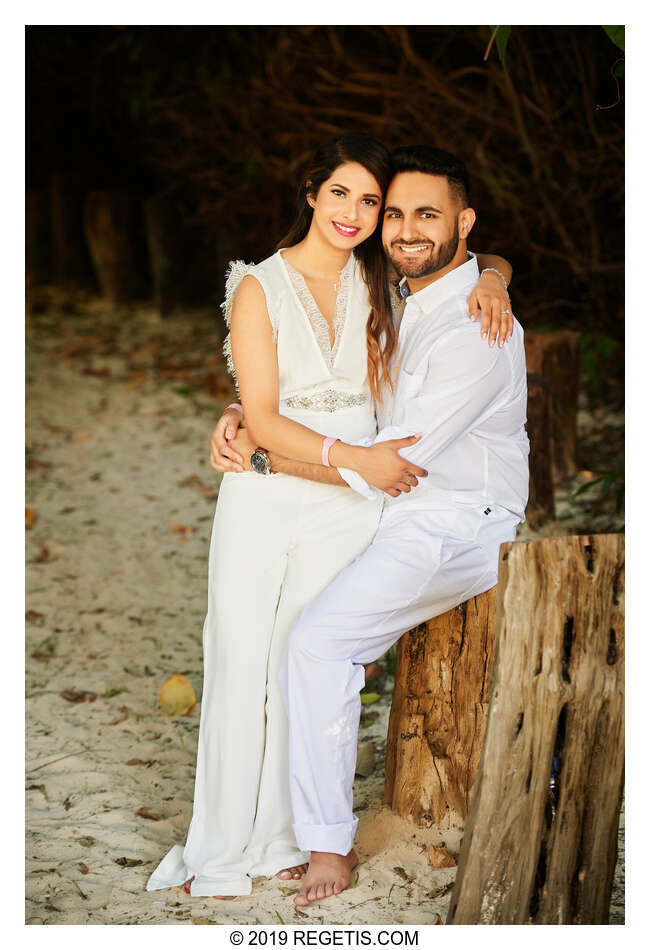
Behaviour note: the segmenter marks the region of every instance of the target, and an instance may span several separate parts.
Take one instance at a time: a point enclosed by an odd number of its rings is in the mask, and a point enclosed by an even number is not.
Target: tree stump
[[[394,691],[388,730],[384,800],[398,815],[411,817],[418,825],[439,824],[443,818],[462,824],[468,815],[469,793],[478,769],[488,708],[488,695],[493,653],[495,592],[494,588],[406,633],[399,641]]]
[[[83,210],[85,195],[84,183],[75,176],[59,173],[53,173],[50,185],[50,221],[53,277],[55,282],[63,286],[95,287],[93,271],[83,232]]]
[[[526,331],[524,339],[528,372],[542,376],[547,380],[550,396],[550,420],[553,475],[556,481],[577,471],[576,460],[577,404],[579,374],[578,352],[580,333],[569,330],[553,331]]]
[[[123,192],[91,191],[87,196],[84,209],[84,229],[95,271],[101,291],[112,303],[128,302],[146,293],[146,258],[144,231],[142,224],[140,202],[132,196]]]
[[[549,389],[547,381],[541,375],[528,373],[527,431],[530,442],[529,471],[529,496],[526,512],[526,521],[534,530],[549,521],[555,520],[554,490],[552,472],[550,423],[549,416]]]
[[[502,544],[497,594],[495,660],[489,713],[480,766],[471,802],[447,924],[606,924],[616,857],[618,820],[622,798],[624,751],[624,540],[622,535],[594,535]]]

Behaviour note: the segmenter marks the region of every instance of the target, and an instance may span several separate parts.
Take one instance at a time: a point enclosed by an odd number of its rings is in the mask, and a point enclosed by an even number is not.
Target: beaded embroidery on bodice
[[[337,295],[333,324],[334,334],[334,344],[330,345],[330,325],[321,312],[309,288],[303,275],[292,266],[287,260],[282,258],[299,301],[305,312],[320,350],[329,368],[332,369],[335,360],[339,349],[345,320],[352,274],[353,256],[351,255],[339,275],[339,287]]]

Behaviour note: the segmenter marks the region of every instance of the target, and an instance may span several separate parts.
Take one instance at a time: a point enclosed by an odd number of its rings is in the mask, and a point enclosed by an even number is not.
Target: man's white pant
[[[352,811],[358,728],[361,706],[359,693],[364,685],[364,665],[377,659],[407,630],[492,587],[497,582],[499,545],[514,538],[519,517],[497,506],[448,510],[415,510],[396,505],[384,511],[377,534],[370,547],[339,575],[302,613],[289,638],[279,676],[289,718],[289,754],[291,793],[296,840],[300,849],[347,854],[352,847],[357,823]]]

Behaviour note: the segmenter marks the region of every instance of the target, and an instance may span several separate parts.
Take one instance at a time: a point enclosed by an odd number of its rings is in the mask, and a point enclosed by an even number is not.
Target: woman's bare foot
[[[295,866],[279,871],[276,876],[282,880],[292,880],[290,879],[298,880],[302,878],[308,869],[308,864],[303,864],[301,865]]]
[[[182,886],[184,891],[189,895],[191,894],[190,886],[191,888],[191,883],[194,878],[192,877],[185,882]],[[231,898],[223,896],[213,895],[213,899],[223,900],[227,900]]]
[[[357,855],[352,849],[346,856],[330,853],[312,851],[310,864],[302,885],[300,892],[294,900],[295,905],[299,907],[306,906],[312,902],[336,895],[348,887],[351,881],[351,873],[358,863]]]

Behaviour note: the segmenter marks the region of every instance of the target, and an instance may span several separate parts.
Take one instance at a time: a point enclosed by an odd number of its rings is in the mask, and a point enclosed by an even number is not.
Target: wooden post
[[[387,744],[384,800],[397,814],[410,817],[419,825],[439,824],[444,817],[463,823],[468,813],[469,793],[478,769],[488,707],[488,694],[493,652],[495,593],[494,588],[404,634],[399,644]]]
[[[548,383],[541,375],[528,373],[527,431],[530,443],[529,470],[530,474],[529,487],[529,498],[526,510],[526,521],[534,530],[549,521],[554,520],[555,513],[551,450],[551,438],[549,412],[550,397]]]
[[[606,924],[616,858],[617,832],[623,785],[624,573],[624,540],[622,535],[594,535],[502,544],[497,596],[495,656],[489,713],[479,772],[474,787],[447,924]],[[557,789],[552,795],[549,790],[552,769],[556,773]]]
[[[121,192],[91,191],[87,196],[84,209],[84,229],[95,271],[102,292],[113,303],[125,302],[144,295],[146,291],[145,271],[147,262],[140,204],[136,198]]]
[[[524,339],[528,372],[543,376],[548,382],[550,397],[550,421],[553,468],[553,474],[556,481],[566,476],[573,475],[577,471],[576,460],[577,403],[579,375],[578,349],[580,333],[569,330],[553,331],[526,331]]]

